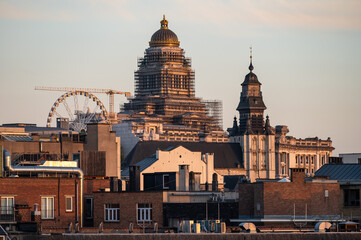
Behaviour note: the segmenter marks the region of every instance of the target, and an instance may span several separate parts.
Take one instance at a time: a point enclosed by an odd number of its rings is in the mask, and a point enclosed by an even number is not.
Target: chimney
[[[290,168],[291,172],[291,182],[304,183],[305,181],[305,169],[303,168]]]
[[[32,133],[31,135],[34,142],[36,142],[40,141],[40,137],[39,134],[35,133]]]
[[[189,173],[189,191],[194,191],[195,189],[195,181],[194,172],[192,171],[190,172]]]
[[[117,182],[118,188],[118,192],[122,192],[123,188],[122,190],[123,185],[121,179],[118,179]]]
[[[212,178],[212,191],[218,191],[218,181],[217,174],[215,173],[213,173]]]
[[[115,177],[110,177],[110,192],[117,192],[119,191],[118,186],[118,179]]]
[[[194,182],[193,190],[196,191],[200,191],[200,179],[201,173],[193,173],[193,184]]]
[[[179,165],[179,191],[189,191],[189,165]]]
[[[129,171],[130,183],[130,189],[129,189],[131,192],[135,192],[140,191],[140,166],[129,166]]]

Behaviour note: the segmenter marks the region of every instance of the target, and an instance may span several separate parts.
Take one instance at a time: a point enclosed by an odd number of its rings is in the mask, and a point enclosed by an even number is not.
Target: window
[[[109,222],[118,222],[119,220],[119,204],[105,204],[105,214],[104,221]]]
[[[163,177],[163,189],[169,189],[169,175],[168,174],[164,174]]]
[[[358,189],[344,189],[344,206],[360,206],[360,190]]]
[[[42,197],[41,200],[41,215],[42,219],[53,219],[54,217],[54,197]]]
[[[73,210],[73,197],[71,196],[67,196],[65,197],[65,201],[66,207],[65,205],[66,212],[72,212]]]
[[[75,161],[79,161],[80,159],[80,153],[73,153],[72,156],[72,160]]]
[[[14,212],[14,197],[1,197],[1,214],[13,214]]]
[[[152,220],[152,204],[150,203],[138,203],[137,206],[137,222],[151,222]]]

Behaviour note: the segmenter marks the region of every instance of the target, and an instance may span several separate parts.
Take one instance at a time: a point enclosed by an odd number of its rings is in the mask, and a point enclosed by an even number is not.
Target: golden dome
[[[178,38],[176,34],[168,28],[168,22],[165,18],[165,15],[163,15],[163,19],[164,20],[160,21],[161,25],[161,29],[160,29],[153,34],[149,43],[150,47],[170,46],[174,46],[179,47],[180,41],[179,43]]]

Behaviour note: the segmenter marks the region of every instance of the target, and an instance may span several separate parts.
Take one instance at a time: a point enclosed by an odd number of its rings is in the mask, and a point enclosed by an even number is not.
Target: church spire
[[[254,68],[252,64],[252,47],[250,47],[250,62],[249,69],[252,73],[252,71]]]
[[[270,122],[268,114],[266,117],[265,128],[265,133],[268,135],[272,135],[273,133],[272,126],[271,128]]]

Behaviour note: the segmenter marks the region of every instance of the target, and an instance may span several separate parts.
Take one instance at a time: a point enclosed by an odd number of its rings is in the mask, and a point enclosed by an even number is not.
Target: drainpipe
[[[9,154],[6,150],[5,155],[5,168],[9,170],[11,172],[37,172],[44,173],[42,172],[51,173],[70,173],[77,174],[79,179],[80,179],[80,226],[83,227],[83,210],[84,180],[84,176],[83,172],[80,168],[70,167],[62,167],[40,166],[15,166],[11,165],[11,159]]]

